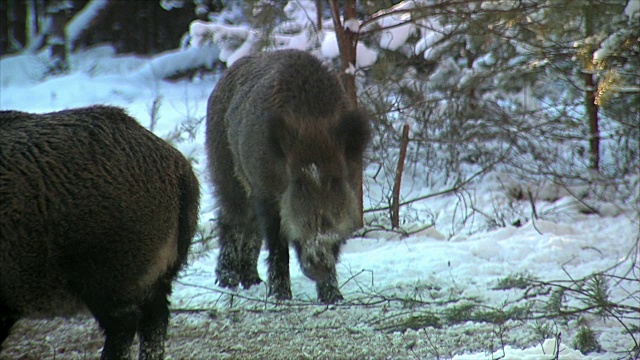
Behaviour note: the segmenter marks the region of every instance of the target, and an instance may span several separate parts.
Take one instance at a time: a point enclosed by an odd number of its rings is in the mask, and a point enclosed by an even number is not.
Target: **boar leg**
[[[218,285],[223,287],[234,288],[241,284],[244,288],[248,288],[254,285],[262,282],[257,271],[257,263],[260,251],[262,240],[257,229],[254,223],[246,223],[243,225],[230,225],[220,221],[220,250],[216,272]]]
[[[161,279],[155,284],[152,292],[140,308],[142,312],[142,316],[138,328],[138,332],[140,339],[139,360],[149,360],[162,359],[164,354],[164,343],[169,320],[168,296],[171,292],[171,279]]]
[[[273,295],[280,300],[287,300],[292,298],[289,268],[289,248],[287,239],[280,234],[280,217],[278,208],[278,204],[274,201],[266,199],[254,199],[254,205],[255,211],[260,228],[266,240],[266,244],[269,251],[268,261],[269,269],[269,295]]]
[[[141,316],[140,306],[142,302],[138,295],[129,291],[132,287],[126,280],[122,283],[112,277],[116,272],[117,264],[106,263],[109,259],[105,257],[100,258],[95,254],[85,251],[78,254],[70,254],[71,250],[65,249],[65,255],[60,258],[62,272],[65,276],[70,293],[75,294],[86,305],[97,321],[105,336],[105,341],[101,356],[101,360],[114,359],[130,359],[132,345]],[[99,249],[95,250],[99,253],[105,253]]]
[[[262,282],[257,271],[257,265],[262,243],[262,239],[254,216],[252,216],[245,224],[244,230],[242,234],[240,254],[239,255],[239,266],[238,271],[241,285],[246,289],[247,289]]]
[[[119,302],[109,298],[108,294],[101,294],[104,295],[88,301],[85,301],[104,332],[106,338],[102,352],[101,360],[120,359],[130,359],[131,346],[133,342],[140,316],[140,312],[136,304]]]
[[[240,253],[240,247],[242,240],[242,230],[240,226],[227,223],[222,218],[219,222],[220,235],[219,240],[220,248],[216,270],[217,284],[222,287],[232,288],[236,288],[240,282],[240,277],[238,272]]]
[[[238,177],[230,175],[235,172],[232,154],[227,141],[214,141],[210,150],[216,154],[216,160],[211,164],[215,169],[211,174],[216,187],[216,196],[219,204],[218,219],[218,224],[220,231],[219,241],[220,249],[216,271],[217,282],[220,287],[236,288],[240,284],[246,288],[261,282],[257,269],[257,264],[262,240],[260,236],[246,191]]]
[[[334,267],[330,275],[329,280],[316,283],[317,292],[319,301],[320,301],[326,304],[332,304],[336,302],[344,299],[339,289],[337,281],[337,275]]]

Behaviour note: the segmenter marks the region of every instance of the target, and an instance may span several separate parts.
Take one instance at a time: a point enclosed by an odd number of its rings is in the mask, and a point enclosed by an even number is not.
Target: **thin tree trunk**
[[[356,62],[356,57],[357,33],[352,31],[341,22],[340,17],[340,7],[337,0],[330,0],[329,2],[331,9],[332,17],[341,58],[342,71],[342,76],[346,92],[355,109],[358,106],[355,82],[355,75],[354,71]],[[355,0],[347,0],[344,9],[344,22],[346,23],[350,20],[356,20]]]
[[[317,24],[316,29],[319,33],[320,30],[321,32],[323,28],[322,21],[322,0],[316,0],[316,18]]]
[[[23,50],[24,46],[17,38],[16,33],[18,28],[18,24],[15,7],[16,5],[14,0],[9,0],[6,5],[7,17],[8,22],[6,30],[7,32],[7,50],[12,51],[16,51]],[[4,31],[4,25],[3,28]]]
[[[589,146],[590,168],[599,173],[600,153],[600,142],[599,125],[598,106],[595,101],[596,99],[597,84],[594,80],[593,74],[589,73],[584,73],[585,89],[585,107],[588,120],[589,136]],[[584,9],[585,13],[585,35],[589,37],[594,35],[592,0],[589,0]]]
[[[27,46],[31,45],[35,40],[38,34],[38,17],[36,5],[35,0],[30,0],[26,2],[27,14],[27,18],[25,22],[26,42]]]
[[[50,18],[51,24],[51,28],[47,35],[47,44],[50,48],[51,54],[52,67],[51,68],[53,73],[63,73],[68,72],[69,68],[67,53],[67,46],[65,28],[68,18],[69,11],[72,7],[71,1],[63,0],[58,0],[50,3],[47,9],[47,14]]]
[[[600,154],[600,144],[599,123],[598,106],[595,102],[596,96],[596,86],[592,74],[585,74],[585,103],[588,120],[589,132],[589,145],[590,167],[594,171],[599,172]]]
[[[400,151],[395,177],[393,191],[393,195],[391,207],[391,216],[392,228],[399,228],[399,216],[400,194],[401,181],[404,168],[404,165],[406,156],[406,152],[409,140],[409,125],[405,124],[403,127],[403,132],[400,147]]]
[[[349,27],[345,27],[340,18],[340,6],[337,0],[330,0],[329,2],[341,59],[343,85],[354,109],[358,108],[357,94],[355,80],[356,48],[359,33],[351,31]],[[363,181],[362,177],[363,167],[362,161],[359,164],[359,170],[357,173],[357,196],[359,200],[360,218],[358,226],[363,226]],[[344,7],[344,22],[356,21],[356,4],[355,0],[346,0]]]
[[[26,11],[25,30],[26,38],[24,51],[29,52],[35,52],[42,48],[46,43],[48,37],[52,26],[52,20],[48,13],[47,8],[43,0],[31,0],[26,3]]]

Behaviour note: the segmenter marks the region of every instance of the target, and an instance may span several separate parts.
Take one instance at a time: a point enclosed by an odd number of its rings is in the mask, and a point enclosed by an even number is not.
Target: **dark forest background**
[[[91,23],[71,47],[84,47],[99,43],[111,43],[118,53],[153,54],[180,47],[181,40],[188,31],[190,22],[198,18],[195,1],[187,1],[176,3],[179,7],[170,7],[171,2],[152,0],[105,0],[105,7],[92,19]],[[63,24],[70,20],[80,12],[91,0],[1,0],[0,5],[1,28],[0,35],[0,56],[23,51],[29,48],[33,50],[43,47],[47,44],[47,18],[59,18]],[[224,2],[218,0],[203,0],[199,3],[212,11],[221,11]],[[208,13],[202,13],[202,21]]]

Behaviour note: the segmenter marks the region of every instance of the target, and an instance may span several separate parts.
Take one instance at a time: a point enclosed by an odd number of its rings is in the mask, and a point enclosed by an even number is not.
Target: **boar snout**
[[[346,237],[331,233],[319,234],[305,241],[302,240],[293,242],[301,267],[303,274],[309,278],[317,282],[329,282],[335,275],[335,268],[338,258],[341,244]]]

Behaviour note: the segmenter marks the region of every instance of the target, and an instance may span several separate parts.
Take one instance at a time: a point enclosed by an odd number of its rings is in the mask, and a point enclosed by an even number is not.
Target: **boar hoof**
[[[331,304],[335,303],[344,299],[338,288],[336,284],[322,284],[318,283],[317,285],[318,299],[323,303],[327,304]]]
[[[289,285],[281,284],[275,283],[277,284],[270,285],[269,294],[270,296],[274,296],[278,300],[291,300],[292,298],[292,293]]]
[[[244,289],[248,289],[254,285],[257,285],[262,283],[262,281],[258,274],[257,273],[255,274],[247,275],[243,276],[241,281],[240,282],[242,286]]]
[[[240,283],[239,276],[235,271],[223,270],[218,269],[216,272],[216,278],[217,276],[216,284],[221,287],[233,289],[237,288]]]

